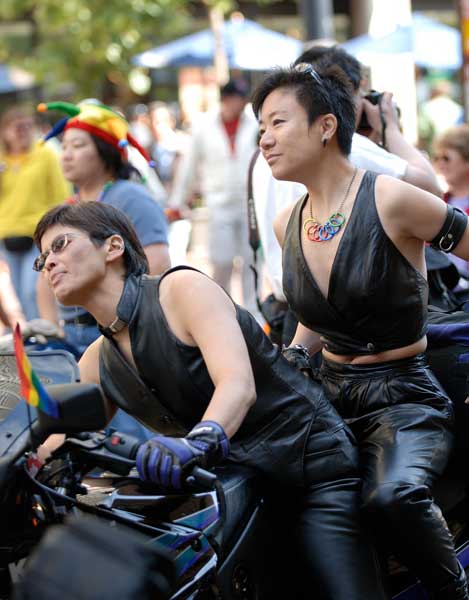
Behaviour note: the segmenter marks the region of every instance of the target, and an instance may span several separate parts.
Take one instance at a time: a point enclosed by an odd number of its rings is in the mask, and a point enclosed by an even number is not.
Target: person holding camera
[[[440,192],[432,166],[420,151],[406,141],[399,128],[398,116],[392,102],[392,94],[386,92],[380,96],[380,104],[373,104],[361,95],[362,69],[361,65],[355,58],[339,47],[312,46],[297,59],[296,64],[303,63],[315,64],[319,60],[324,61],[331,65],[337,65],[343,70],[353,89],[357,109],[356,128],[361,124],[362,133],[366,129],[367,137],[356,131],[353,136],[349,160],[357,167],[392,176],[438,195]],[[252,176],[252,195],[256,213],[259,236],[264,256],[264,267],[275,299],[284,305],[285,301],[282,285],[282,273],[281,250],[273,230],[273,222],[277,214],[304,194],[306,190],[303,185],[292,181],[279,181],[275,179],[264,157],[260,154],[253,165]],[[292,327],[288,326],[283,340],[286,344],[291,340]],[[383,146],[383,122],[386,126],[384,132],[385,149]],[[366,115],[365,124],[362,116]],[[287,319],[292,322],[291,315]]]
[[[430,369],[425,359],[428,291],[424,251],[426,242],[467,259],[469,255],[468,217],[438,197],[395,178],[358,168],[348,160],[356,121],[356,106],[351,86],[340,67],[317,63],[313,68],[309,63],[271,73],[253,94],[253,110],[259,120],[260,148],[276,179],[303,182],[308,192],[276,218],[275,229],[283,251],[283,288],[290,307],[300,321],[291,346],[302,345],[312,354],[322,352],[320,378],[327,397],[352,429],[358,441],[362,478],[362,508],[377,535],[418,576],[434,600],[469,600],[465,574],[456,557],[452,536],[432,494],[433,484],[445,469],[454,441],[454,416],[452,403]]]

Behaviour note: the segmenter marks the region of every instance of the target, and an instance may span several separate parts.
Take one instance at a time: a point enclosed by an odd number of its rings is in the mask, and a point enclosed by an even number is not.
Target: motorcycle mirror
[[[93,384],[72,383],[68,384],[57,384],[45,386],[50,396],[59,404],[59,418],[52,417],[43,412],[38,410],[38,428],[42,434],[63,433],[68,434],[86,431],[94,431],[103,428],[107,422],[105,402],[100,386]]]

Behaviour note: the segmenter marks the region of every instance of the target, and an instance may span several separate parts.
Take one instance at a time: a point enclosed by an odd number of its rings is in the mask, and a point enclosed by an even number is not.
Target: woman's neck
[[[117,315],[117,307],[123,291],[125,283],[122,271],[106,275],[96,286],[88,292],[84,289],[79,305],[86,309],[97,321],[101,325],[105,327],[109,326],[115,319]]]
[[[307,182],[304,182],[317,217],[324,216],[329,216],[332,212],[336,211],[354,174],[354,166],[344,157],[336,158],[326,159],[319,165],[311,170]]]
[[[5,151],[5,155],[12,157],[19,157],[24,155],[28,153],[32,148],[32,144],[26,145],[28,144],[22,144],[15,146],[11,146]]]
[[[90,201],[95,201],[99,199],[103,191],[103,189],[112,179],[109,175],[105,174],[95,179],[84,182],[78,186],[78,195],[81,201],[87,202]]]

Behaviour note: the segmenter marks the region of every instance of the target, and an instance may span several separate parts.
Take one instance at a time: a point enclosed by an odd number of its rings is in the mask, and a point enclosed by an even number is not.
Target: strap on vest
[[[253,253],[253,262],[250,266],[254,279],[256,303],[259,310],[262,315],[262,309],[259,294],[257,263],[257,253],[261,245],[255,208],[255,204],[253,196],[253,169],[260,152],[260,148],[257,148],[254,152],[251,158],[248,170],[247,187],[247,203],[248,217],[249,239],[249,243]]]
[[[122,330],[130,321],[134,309],[135,299],[139,284],[135,275],[131,274],[126,278],[123,290],[116,309],[116,318],[108,327],[104,327],[98,324],[98,327],[101,333],[108,339],[112,339],[112,336]]]

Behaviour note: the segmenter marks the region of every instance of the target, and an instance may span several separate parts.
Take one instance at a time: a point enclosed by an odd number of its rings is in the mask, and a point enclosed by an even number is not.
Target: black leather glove
[[[305,374],[305,375],[312,376],[312,369],[310,363],[310,355],[306,347],[298,344],[288,347],[283,346],[282,352],[283,356],[296,368]]]

